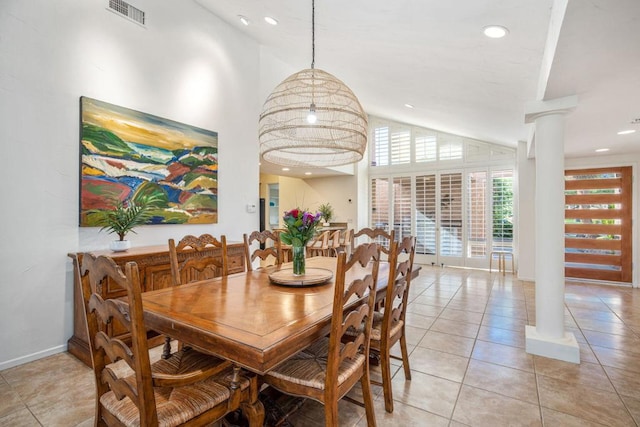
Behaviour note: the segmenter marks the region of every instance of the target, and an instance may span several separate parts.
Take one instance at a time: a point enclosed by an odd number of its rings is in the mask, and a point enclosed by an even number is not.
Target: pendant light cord
[[[311,69],[314,69],[315,61],[315,0],[312,0],[312,56]]]

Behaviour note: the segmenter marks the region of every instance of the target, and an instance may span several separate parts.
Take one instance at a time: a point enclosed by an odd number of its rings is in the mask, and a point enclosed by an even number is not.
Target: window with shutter
[[[416,176],[416,188],[415,193],[416,201],[415,205],[416,239],[416,253],[421,254],[436,255],[436,177],[434,173],[430,175]]]
[[[440,255],[457,257],[462,256],[462,228],[463,224],[462,197],[462,173],[440,174]]]
[[[411,160],[411,134],[409,130],[399,130],[397,131],[393,131],[391,135],[391,165],[409,164]]]
[[[393,180],[393,212],[395,236],[398,241],[402,240],[403,238],[411,235],[411,202],[412,198],[411,183],[411,177],[395,177]]]
[[[471,172],[467,174],[467,240],[467,256],[473,258],[485,257],[487,254],[487,240],[486,203],[487,195],[486,191],[487,183],[487,171],[479,171],[477,172]]]
[[[492,250],[513,252],[513,170],[492,171]]]
[[[389,166],[389,126],[381,126],[377,127],[373,130],[373,151],[372,149],[373,158],[371,162],[372,166]]]
[[[437,159],[437,137],[435,133],[432,134],[416,135],[415,140],[416,163],[435,162]]]
[[[388,230],[390,216],[389,215],[389,180],[386,178],[376,178],[371,180],[371,226],[375,228],[383,228]]]

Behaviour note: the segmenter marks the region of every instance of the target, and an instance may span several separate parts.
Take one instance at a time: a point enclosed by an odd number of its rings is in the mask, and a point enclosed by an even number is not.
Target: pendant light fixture
[[[367,117],[356,96],[343,82],[327,72],[315,68],[315,0],[312,0],[312,55],[311,68],[300,71],[290,76],[277,86],[265,101],[259,121],[259,137],[261,157],[268,162],[281,165],[303,167],[323,167],[343,165],[356,162],[362,159],[367,143]]]

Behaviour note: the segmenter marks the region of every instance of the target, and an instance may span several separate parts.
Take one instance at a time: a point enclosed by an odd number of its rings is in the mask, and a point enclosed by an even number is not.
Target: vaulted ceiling
[[[578,95],[578,107],[567,116],[565,139],[566,157],[592,156],[597,148],[610,148],[609,154],[640,152],[640,0],[567,0],[500,0],[406,0],[390,2],[386,0],[316,0],[316,66],[337,76],[354,91],[367,113],[407,123],[510,146],[531,137],[531,128],[523,122],[525,104],[532,101]],[[311,0],[195,0],[207,9],[257,41],[267,51],[297,71],[311,65]],[[483,27],[495,24],[508,27],[509,35],[500,39],[490,39],[483,35]],[[278,26],[266,24],[265,15],[278,19]],[[251,20],[247,27],[240,23],[239,14]],[[616,132],[635,129],[634,134],[620,135]],[[565,14],[557,14],[558,7],[566,4]]]

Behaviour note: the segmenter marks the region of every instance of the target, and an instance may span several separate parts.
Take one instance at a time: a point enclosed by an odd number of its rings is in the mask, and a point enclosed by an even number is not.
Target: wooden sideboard
[[[171,270],[168,249],[168,245],[157,245],[159,246],[136,247],[123,252],[101,251],[91,251],[96,255],[107,255],[113,258],[118,265],[122,266],[128,262],[133,261],[137,263],[139,269],[141,284],[143,292],[171,286]],[[89,348],[87,326],[80,285],[77,281],[77,275],[74,274],[74,334],[68,341],[68,351],[89,366],[92,366],[91,356]],[[242,243],[231,243],[227,245],[229,274],[245,271],[244,247]],[[113,283],[109,283],[99,291],[104,299],[122,297],[126,295],[126,291]],[[125,329],[111,324],[106,331],[112,336],[119,335],[126,339],[125,335],[121,332]],[[83,252],[67,254],[73,260],[74,270],[82,260]],[[159,336],[152,339],[151,345],[159,345],[164,341],[164,337]],[[217,248],[212,250],[212,255],[217,255],[221,250]],[[186,255],[179,255],[179,261]]]

